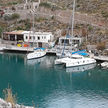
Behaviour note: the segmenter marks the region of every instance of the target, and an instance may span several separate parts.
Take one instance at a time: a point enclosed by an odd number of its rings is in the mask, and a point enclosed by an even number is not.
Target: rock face
[[[0,108],[12,108],[12,104],[11,103],[7,103],[7,102],[0,98]],[[14,108],[32,108],[34,107],[25,106],[16,104]]]

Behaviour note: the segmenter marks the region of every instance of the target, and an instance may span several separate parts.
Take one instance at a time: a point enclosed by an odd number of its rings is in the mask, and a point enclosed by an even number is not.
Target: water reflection
[[[86,65],[74,67],[66,68],[66,72],[83,72],[94,68],[95,66],[96,68],[96,63],[92,64]]]
[[[55,66],[54,63],[55,57],[49,56],[42,58],[29,61],[24,60],[24,56],[16,55],[2,55],[4,56],[0,56],[0,67],[1,71],[0,72],[0,96],[1,94],[2,96],[1,91],[8,86],[8,82],[10,84],[13,89],[14,92],[18,94],[18,102],[27,105],[32,105],[32,101],[41,108],[92,108],[107,108],[108,104],[108,74],[107,70],[101,70],[100,68],[96,67],[94,68],[95,65],[92,65],[75,69],[70,68],[67,72],[66,68]],[[81,72],[81,71],[85,71],[86,72]],[[78,72],[75,71],[78,70]]]
[[[37,58],[39,59],[26,60],[25,63],[26,65],[31,66],[36,66],[38,64],[42,67],[49,67],[53,65],[52,61],[53,62],[52,60],[54,60],[50,58],[52,57],[48,56],[47,57]]]

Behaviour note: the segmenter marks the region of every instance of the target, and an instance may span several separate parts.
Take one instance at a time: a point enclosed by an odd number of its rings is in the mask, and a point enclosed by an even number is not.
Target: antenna
[[[73,5],[72,18],[72,37],[73,35],[74,23],[74,19],[75,7],[75,0],[74,0]]]
[[[25,2],[27,5],[28,1],[28,0],[26,0]]]

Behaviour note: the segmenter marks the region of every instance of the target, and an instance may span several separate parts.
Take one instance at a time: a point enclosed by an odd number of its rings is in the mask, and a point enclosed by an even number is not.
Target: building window
[[[35,36],[33,38],[35,41]]]
[[[46,37],[43,38],[46,39]]]
[[[38,40],[40,40],[40,37],[38,37]]]
[[[26,39],[28,39],[28,36],[26,36]]]
[[[31,39],[31,36],[28,38]]]

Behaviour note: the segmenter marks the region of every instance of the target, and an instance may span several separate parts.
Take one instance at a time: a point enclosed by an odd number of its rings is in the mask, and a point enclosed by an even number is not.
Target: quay
[[[29,47],[21,47],[13,46],[9,45],[11,46],[7,46],[3,49],[8,51],[10,50],[11,51],[19,51],[32,52],[33,50],[33,48]]]
[[[0,51],[6,52],[4,51],[9,51],[22,52],[32,52],[33,50],[33,48],[31,47],[19,47],[14,45],[10,45],[0,44]]]

